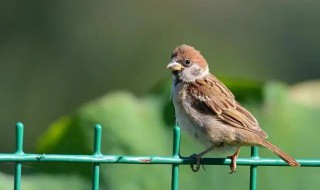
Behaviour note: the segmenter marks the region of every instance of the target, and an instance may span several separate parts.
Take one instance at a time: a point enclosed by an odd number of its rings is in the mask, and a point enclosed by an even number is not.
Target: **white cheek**
[[[207,66],[204,72],[203,71],[203,76],[205,76],[209,74],[209,68]]]
[[[181,76],[183,81],[188,82],[192,82],[198,79],[200,79],[209,74],[208,66],[203,72],[202,68],[200,68],[197,64],[193,64],[193,65],[189,67],[184,69],[182,72],[182,76]],[[199,75],[196,76],[191,72],[195,70],[202,70],[202,73]]]

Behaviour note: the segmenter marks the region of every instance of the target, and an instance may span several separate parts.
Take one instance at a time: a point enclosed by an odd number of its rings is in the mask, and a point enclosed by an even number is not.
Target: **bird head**
[[[209,69],[206,61],[202,55],[196,49],[191,46],[187,45],[180,45],[175,48],[171,56],[171,61],[167,66],[167,68],[172,70],[174,77],[180,81],[187,82],[193,82],[198,79],[200,79],[209,74]]]

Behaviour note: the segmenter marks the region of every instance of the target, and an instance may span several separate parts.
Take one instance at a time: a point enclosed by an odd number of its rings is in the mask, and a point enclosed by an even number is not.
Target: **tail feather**
[[[291,166],[295,167],[299,167],[300,165],[294,158],[284,152],[274,145],[269,142],[265,140],[263,140],[262,145],[263,146],[267,148],[273,152],[286,162]]]

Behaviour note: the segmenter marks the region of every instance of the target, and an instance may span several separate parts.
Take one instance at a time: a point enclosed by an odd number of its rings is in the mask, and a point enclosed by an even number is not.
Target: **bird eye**
[[[187,65],[188,65],[192,62],[188,59],[187,59],[183,62]]]

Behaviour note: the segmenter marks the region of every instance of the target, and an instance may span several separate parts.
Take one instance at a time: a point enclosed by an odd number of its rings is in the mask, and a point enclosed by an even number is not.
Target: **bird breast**
[[[192,137],[199,141],[207,147],[213,145],[217,147],[216,152],[225,152],[228,148],[227,152],[235,150],[234,144],[231,147],[232,142],[236,139],[233,129],[227,126],[217,119],[217,117],[213,115],[206,115],[202,114],[192,107],[190,97],[187,92],[187,84],[181,82],[176,85],[172,85],[172,98],[175,109],[176,120],[179,126],[185,131]]]

